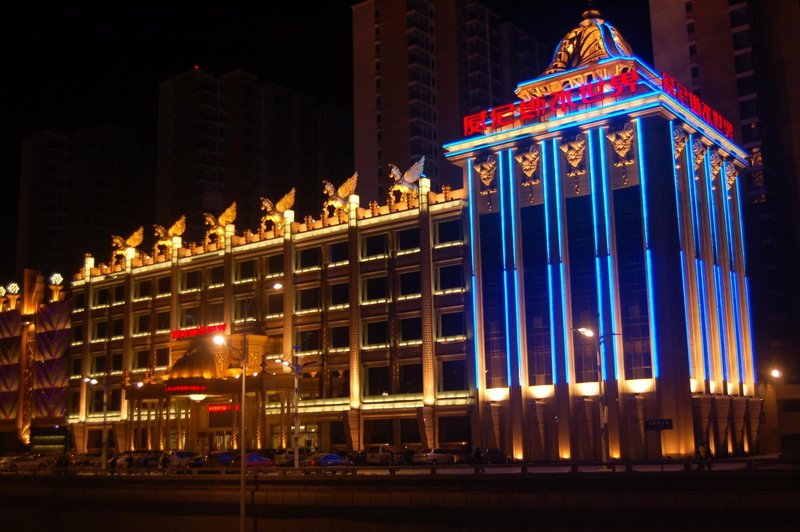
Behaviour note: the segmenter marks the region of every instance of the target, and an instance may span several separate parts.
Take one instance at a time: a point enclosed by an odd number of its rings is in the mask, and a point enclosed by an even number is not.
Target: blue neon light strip
[[[658,101],[648,103],[633,107],[626,107],[618,110],[577,121],[573,121],[548,129],[549,132],[557,132],[566,129],[570,129],[593,123],[607,120],[607,119],[623,115],[627,115],[634,112],[655,108],[663,105]],[[639,101],[652,97],[652,93],[641,95],[628,98],[614,103],[634,104]],[[558,117],[559,120],[568,117]],[[579,115],[584,113],[575,113]],[[592,111],[597,109],[589,109]]]
[[[477,288],[475,250],[478,246],[475,237],[474,229],[475,225],[473,210],[477,208],[477,201],[473,193],[473,159],[469,158],[467,162],[469,204],[468,208],[469,214],[470,239],[472,250],[471,254],[472,272],[471,278],[472,296],[473,335],[474,353],[475,381],[476,391],[480,386],[480,367],[479,360],[480,352],[478,339],[479,335]]]
[[[519,212],[518,209],[519,205],[517,195],[518,191],[515,178],[513,154],[513,149],[507,149],[508,161],[508,169],[511,211],[511,220],[512,230],[511,237],[512,241],[513,259],[512,272],[514,281],[515,299],[517,305],[514,313],[518,312],[520,302],[524,296],[520,293],[519,280],[520,272],[517,268],[518,262],[517,240],[518,230],[517,220]],[[524,382],[523,375],[523,367],[522,360],[523,350],[521,329],[518,326],[516,331],[517,343],[517,355],[518,377],[520,385]],[[517,315],[516,324],[520,323],[520,316]]]
[[[609,200],[609,194],[613,193],[610,187],[607,174],[606,151],[603,140],[605,137],[605,127],[598,128],[598,134],[600,142],[600,163],[601,171],[605,226],[607,271],[610,294],[617,294],[618,290],[614,281],[614,275],[613,260],[611,252],[611,233],[612,229],[611,220],[611,212]],[[616,303],[612,300],[610,305],[611,313],[611,318],[612,332],[622,330],[619,326],[619,319],[616,312]],[[613,367],[615,380],[618,380],[618,365],[616,343],[612,335],[611,348],[614,362]]]
[[[752,316],[749,277],[747,272],[745,235],[743,224],[743,216],[741,186],[741,179],[737,177],[736,182],[737,209],[738,207],[737,217],[739,225],[739,229],[741,246],[741,255],[743,267],[743,271],[738,274],[744,278],[746,300],[747,306],[746,313],[746,317],[749,335],[748,340],[750,351],[750,361],[754,383],[758,382],[757,372],[755,371],[756,365],[756,356],[753,344],[752,322],[751,317]]]
[[[503,294],[505,314],[504,318],[506,339],[507,385],[510,387],[513,383],[511,371],[511,358],[512,354],[511,345],[511,337],[509,325],[510,320],[509,307],[508,274],[509,276],[506,250],[507,244],[507,238],[505,218],[506,214],[504,184],[506,174],[503,159],[502,152],[497,152],[498,167],[500,175],[499,182],[500,205],[501,229],[501,242],[503,266],[503,278],[504,294]]]
[[[732,305],[732,312],[734,319],[734,325],[736,344],[736,356],[738,368],[738,376],[740,384],[745,382],[744,359],[744,345],[742,339],[741,301],[736,273],[737,269],[736,264],[736,253],[735,238],[730,201],[727,194],[727,183],[724,181],[725,177],[721,177],[721,186],[726,186],[722,196],[722,202],[727,238],[728,259],[727,264],[729,275],[729,281],[731,289]],[[724,161],[721,171],[721,176],[727,176],[728,163]]]
[[[547,151],[545,141],[541,141],[539,144],[542,166],[542,175],[544,198],[544,213],[545,219],[546,241],[548,284],[549,303],[550,335],[551,344],[550,348],[551,356],[551,368],[554,384],[558,384],[558,377],[557,373],[555,352],[556,348],[555,325],[555,312],[553,307],[554,301],[554,291],[552,265],[552,259],[550,250],[551,246],[550,217],[550,205],[548,189],[548,166]]]
[[[641,193],[643,210],[647,282],[648,288],[647,292],[649,315],[649,325],[651,338],[653,370],[655,379],[659,378],[660,371],[659,367],[658,346],[657,330],[655,322],[656,318],[654,277],[652,262],[652,257],[649,233],[649,214],[647,205],[647,201],[649,196],[647,190],[647,180],[644,161],[645,155],[643,144],[643,133],[641,125],[641,118],[636,118],[638,159],[639,167],[640,189]]]
[[[688,296],[689,292],[687,284],[686,258],[683,247],[685,240],[685,234],[683,224],[683,211],[681,207],[680,194],[680,180],[675,161],[672,163],[678,225],[678,229],[680,244],[680,255],[684,305],[686,334],[689,374],[690,379],[694,377],[694,366],[692,354],[691,329],[691,315]],[[671,119],[670,125],[671,153],[675,153],[674,137],[675,123]]]
[[[569,364],[570,350],[569,350],[571,331],[571,325],[568,320],[566,301],[568,297],[565,282],[566,273],[563,252],[562,201],[562,182],[559,171],[558,139],[553,139],[554,170],[556,199],[556,208],[558,237],[559,259],[561,294],[562,326],[564,338],[565,380],[568,384],[570,381]]]
[[[595,162],[593,146],[593,130],[587,131],[589,159],[590,180],[591,190],[591,199],[593,223],[595,261],[595,271],[599,320],[597,333],[601,359],[600,369],[601,373],[601,379],[606,381],[608,372],[607,367],[606,347],[605,342],[601,341],[603,337],[603,332],[606,327],[604,311],[604,299],[603,286],[601,272],[601,263],[599,251],[600,247],[600,241],[598,225],[597,200]],[[602,136],[598,136],[601,143],[602,143]]]
[[[727,354],[727,335],[725,319],[724,303],[722,299],[724,295],[719,265],[721,254],[719,240],[719,228],[715,197],[713,187],[713,176],[710,161],[710,156],[706,155],[704,162],[706,174],[706,196],[709,221],[712,240],[713,260],[712,264],[714,273],[715,302],[717,313],[717,322],[719,329],[719,339],[722,376],[725,381],[729,381]]]

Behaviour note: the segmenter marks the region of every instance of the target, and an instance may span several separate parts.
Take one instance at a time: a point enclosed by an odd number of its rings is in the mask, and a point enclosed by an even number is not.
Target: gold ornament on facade
[[[292,188],[284,197],[275,204],[267,198],[261,197],[261,210],[265,212],[261,219],[260,232],[263,238],[267,230],[267,222],[272,222],[273,237],[283,236],[285,227],[284,218],[284,212],[293,208],[295,200],[295,195],[296,189]]]
[[[153,254],[157,256],[162,253],[167,253],[167,251],[172,251],[173,243],[172,237],[181,237],[185,231],[186,227],[185,223],[186,219],[185,214],[168,229],[161,225],[157,224],[153,225],[155,235],[157,239],[153,247]]]
[[[712,152],[710,156],[711,175],[712,185],[712,190],[716,190],[716,181],[720,171],[723,161],[720,155],[716,152]]]
[[[730,163],[726,165],[726,190],[730,191],[730,190],[735,184],[738,177],[738,172],[733,164]]]
[[[610,131],[606,138],[611,142],[615,156],[614,167],[622,169],[622,175],[623,185],[627,186],[628,183],[626,167],[632,165],[635,161],[629,157],[630,152],[634,135],[634,130],[626,126],[615,131]]]
[[[694,170],[697,172],[701,165],[704,159],[706,154],[707,148],[699,139],[695,139],[693,143],[694,165]],[[699,175],[695,174],[695,179],[699,179]]]
[[[402,174],[397,166],[389,163],[390,173],[390,178],[394,181],[390,194],[394,194],[395,190],[400,192],[400,202],[407,202],[409,208],[408,197],[417,198],[419,193],[418,181],[424,174],[424,167],[425,157],[424,154],[421,158]]]
[[[492,204],[491,197],[498,192],[496,188],[492,186],[495,176],[497,166],[497,162],[495,158],[489,155],[484,162],[476,164],[473,168],[478,174],[482,185],[479,194],[487,197],[489,211],[492,211]]]
[[[680,170],[681,166],[679,162],[678,163],[681,154],[683,151],[688,140],[687,136],[681,128],[675,128],[673,132],[673,136],[674,150],[673,157],[675,161],[675,168]]]
[[[356,189],[357,184],[358,172],[356,172],[337,189],[329,181],[323,180],[323,191],[329,198],[324,201],[323,208],[327,211],[331,206],[334,210],[334,215],[338,214],[339,221],[342,222],[341,212],[346,212],[346,208],[349,196],[354,194]]]
[[[541,180],[533,177],[538,167],[538,163],[540,159],[540,152],[535,145],[531,145],[527,151],[518,154],[514,158],[519,164],[523,173],[527,178],[522,180],[521,185],[528,189],[529,201],[531,205],[534,203],[534,186],[540,183]]]
[[[762,153],[759,147],[754,147],[751,152],[750,159],[750,163],[751,167],[756,167],[763,166]]]
[[[566,175],[575,179],[574,183],[575,193],[580,195],[580,187],[579,176],[586,174],[584,162],[584,157],[586,146],[586,139],[579,135],[573,141],[565,143],[560,146],[560,150],[565,154],[568,164],[572,169],[568,171]]]
[[[604,23],[599,11],[592,9],[587,9],[582,15],[583,19],[578,27],[572,30],[563,38],[554,55],[552,62],[545,71],[544,75],[575,69],[588,64],[597,62],[602,59],[621,55],[630,57],[633,55],[630,45],[626,42],[616,29],[606,23],[605,27],[611,35],[604,35],[599,24]],[[611,48],[611,42],[616,49]]]
[[[450,201],[452,198],[452,187],[449,185],[443,185],[442,187],[442,191],[444,199],[444,201]]]
[[[378,216],[379,212],[379,206],[377,201],[374,200],[369,202],[369,207],[371,216],[374,217]]]
[[[218,218],[209,213],[203,213],[204,219],[204,223],[209,227],[205,234],[204,245],[207,247],[211,242],[211,237],[215,236],[215,242],[218,248],[224,243],[225,237],[225,227],[235,221],[237,214],[237,205],[234,201]]]
[[[116,235],[112,235],[112,244],[113,248],[112,255],[110,260],[112,268],[117,265],[120,264],[124,265],[126,250],[128,248],[134,248],[142,243],[143,239],[143,226],[139,226],[141,227],[126,239]]]

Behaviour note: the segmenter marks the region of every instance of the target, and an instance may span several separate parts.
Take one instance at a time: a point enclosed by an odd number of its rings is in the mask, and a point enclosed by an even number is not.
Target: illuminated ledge
[[[436,339],[436,343],[442,343],[459,342],[468,340],[466,335],[457,335],[459,336],[444,337],[438,338]]]
[[[136,303],[144,301],[150,301],[152,298],[152,296],[146,296],[144,297],[133,298],[133,302]]]
[[[77,380],[81,379],[81,375],[71,375],[69,378],[69,380]]]
[[[423,341],[421,339],[417,340],[402,341],[398,343],[398,347],[415,346],[422,345]]]
[[[441,249],[453,247],[460,247],[464,245],[464,241],[455,241],[451,242],[448,242],[436,244],[433,249]]]
[[[349,398],[348,402],[343,404],[329,404],[314,406],[307,406],[301,403],[299,410],[302,413],[310,414],[315,413],[324,413],[350,411]],[[264,411],[266,415],[280,415],[281,411],[279,407],[266,407]]]
[[[631,379],[629,380],[622,380],[622,386],[623,392],[633,394],[639,394],[655,391],[655,379]]]
[[[453,288],[435,291],[433,295],[436,295],[461,294],[466,292],[466,288],[464,287],[459,287],[457,288]]]
[[[599,382],[584,382],[580,383],[575,383],[575,388],[578,395],[585,397],[594,397],[599,396],[599,388],[600,390]]]
[[[321,270],[321,266],[311,266],[313,267],[309,267],[295,270],[295,274],[300,274],[304,273],[320,271]]]
[[[340,267],[349,265],[349,260],[344,260],[342,261],[334,262],[327,265],[328,269]]]
[[[397,301],[403,301],[408,300],[419,299],[421,298],[421,294],[410,294],[408,295],[404,295],[397,297]]]
[[[396,254],[397,257],[408,255],[416,253],[419,253],[421,249],[419,247],[415,248],[398,251]]]
[[[234,319],[234,324],[242,324],[245,322],[245,319],[240,318],[235,320]],[[256,322],[257,321],[255,317],[248,317],[246,321],[252,323]]]
[[[333,354],[342,353],[346,353],[350,351],[349,347],[344,347],[342,348],[332,348],[328,350],[329,353]]]
[[[283,272],[279,272],[277,273],[272,273],[264,276],[264,279],[267,280],[278,278],[282,278],[283,276]]]
[[[170,333],[170,330],[168,329],[164,329],[162,330],[157,330],[155,334],[166,334]]]
[[[411,209],[407,209],[388,214],[384,214],[374,217],[359,219],[357,223],[358,227],[364,227],[377,224],[387,223],[393,221],[402,220],[408,218],[414,218],[419,216],[419,208],[416,207]]]
[[[72,313],[77,313],[82,312],[86,309],[83,307],[79,308],[76,308],[72,309]]]
[[[258,280],[254,277],[252,278],[242,279],[234,281],[234,286],[236,286],[249,283],[254,283]]]
[[[101,411],[101,413],[92,413],[87,415],[87,422],[99,423],[103,423],[103,419],[106,418],[106,422],[122,421],[122,416],[118,413],[114,413],[108,412],[104,415]]]
[[[221,288],[225,286],[224,283],[215,283],[217,284],[212,284],[207,287],[209,289]]]
[[[328,310],[332,311],[333,310],[339,310],[348,309],[349,307],[349,303],[344,303],[346,304],[333,305],[328,307]]]
[[[136,267],[131,270],[135,275],[142,274],[155,270],[160,269],[170,268],[172,265],[171,259],[167,261],[165,261],[148,265]]]
[[[378,255],[366,257],[362,257],[359,261],[363,263],[366,262],[389,259],[388,258],[388,254],[380,254],[382,255]]]
[[[145,373],[147,370],[147,368],[136,368],[131,370],[131,373]]]
[[[254,249],[263,248],[274,246],[278,246],[282,244],[284,239],[282,235],[277,237],[275,237],[262,240],[256,242],[252,242],[235,246],[232,247],[232,252],[236,254],[249,251]]]
[[[387,298],[384,298],[380,299],[373,300],[367,301],[365,301],[361,303],[362,306],[366,306],[378,304],[386,304],[390,302],[391,301]]]
[[[100,339],[94,339],[90,341],[91,344],[95,344],[107,342],[108,340],[107,338],[104,338]]]
[[[123,335],[120,335],[116,336],[112,336],[111,341],[116,341],[125,339]]]
[[[112,303],[112,307],[114,307],[124,305],[125,302],[123,301],[114,301],[116,302]]]
[[[362,348],[364,351],[368,351],[377,350],[390,348],[388,343],[386,344],[380,344],[363,346]]]
[[[76,340],[71,343],[71,346],[79,346],[83,345],[83,341],[81,340]]]
[[[99,304],[97,305],[93,305],[92,308],[94,310],[106,309],[109,308],[109,304]]]
[[[317,238],[322,236],[345,231],[348,229],[349,225],[346,221],[341,223],[334,223],[326,227],[315,227],[305,231],[299,232],[293,232],[291,236],[293,241],[297,242],[307,239]]]
[[[171,296],[171,292],[167,292],[167,293],[158,294],[154,297],[157,299],[167,298]]]
[[[181,294],[185,294],[198,293],[202,290],[199,287],[197,288],[184,289],[179,292]]]
[[[528,386],[528,396],[535,399],[542,399],[547,398],[554,397],[555,393],[555,389],[554,385],[536,385],[532,386]]]
[[[316,313],[319,313],[323,310],[320,308],[316,308],[314,309],[308,309],[295,311],[294,315],[301,316],[299,315],[304,315]]]
[[[475,404],[475,399],[470,397],[462,397],[464,398],[442,399],[437,399],[435,403],[436,406],[463,406],[471,405]]]
[[[437,400],[464,399],[467,398],[473,398],[471,390],[459,390],[457,391],[447,391],[437,392],[436,397]]]
[[[296,351],[295,354],[298,358],[304,357],[315,356],[322,354],[320,350],[314,350],[312,351]]]
[[[266,316],[265,315],[265,319],[271,319],[282,318],[284,315],[284,313],[280,313],[278,314],[270,314]]]
[[[436,203],[429,206],[429,211],[432,213],[449,210],[454,210],[457,208],[461,208],[465,207],[468,203],[463,199],[457,198],[451,200],[447,202]]]
[[[194,260],[202,260],[224,255],[224,249],[220,249],[222,250],[207,251],[194,255],[183,257],[178,259],[178,263],[181,264],[192,262]],[[170,261],[164,261],[168,264],[170,264]]]

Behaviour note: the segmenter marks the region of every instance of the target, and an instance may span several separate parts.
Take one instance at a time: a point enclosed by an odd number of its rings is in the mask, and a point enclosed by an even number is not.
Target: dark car
[[[401,449],[397,449],[392,451],[392,465],[411,465],[412,461],[415,451],[406,447]]]
[[[344,466],[353,465],[353,462],[338,454],[332,453],[315,453],[303,461],[301,465],[314,467],[335,466]]]
[[[481,449],[481,463],[486,464],[506,464],[514,462],[511,456],[507,455],[497,448],[489,448],[487,449]],[[474,464],[478,462],[477,458],[474,453],[464,459],[462,463]]]
[[[245,461],[246,469],[253,469],[270,468],[276,466],[274,461],[259,454],[253,453],[247,453]],[[241,460],[241,454],[237,454],[229,461],[229,467],[236,468],[240,468]]]

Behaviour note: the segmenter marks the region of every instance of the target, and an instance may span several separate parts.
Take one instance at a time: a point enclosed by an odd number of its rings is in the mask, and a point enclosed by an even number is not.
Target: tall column
[[[170,433],[171,427],[170,428],[171,406],[171,400],[168,396],[164,399],[165,419],[165,431],[166,435],[165,440],[165,448],[168,452],[172,450]]]
[[[433,262],[432,258],[433,246],[431,217],[429,209],[430,180],[422,177],[419,181],[419,210],[420,232],[420,260],[422,305],[422,357],[423,379],[423,405],[432,408],[436,401],[437,377],[435,354],[434,303]]]
[[[348,207],[349,272],[351,281],[349,292],[350,372],[350,412],[349,417],[351,440],[355,435],[358,439],[352,441],[353,449],[357,450],[362,448],[360,425],[361,389],[362,385],[361,372],[361,340],[360,336],[361,322],[360,306],[361,302],[360,253],[358,221],[359,196],[351,195],[348,199]],[[354,431],[353,422],[357,430]]]

